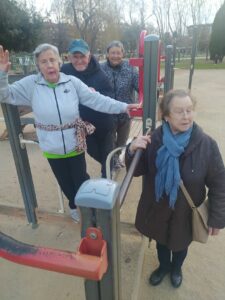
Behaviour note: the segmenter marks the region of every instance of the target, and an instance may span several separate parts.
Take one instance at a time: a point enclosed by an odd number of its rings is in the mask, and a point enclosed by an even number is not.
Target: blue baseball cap
[[[68,52],[72,53],[79,52],[85,55],[90,51],[89,48],[88,44],[82,39],[77,39],[73,40],[69,46],[68,51]]]

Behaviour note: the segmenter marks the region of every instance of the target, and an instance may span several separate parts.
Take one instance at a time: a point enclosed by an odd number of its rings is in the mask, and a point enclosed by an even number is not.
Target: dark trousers
[[[175,252],[169,249],[164,245],[157,243],[156,248],[157,248],[157,252],[160,265],[161,268],[169,270],[171,269],[174,270],[178,270],[181,268],[184,261],[187,255],[188,250],[187,248],[183,250]]]
[[[114,139],[113,137],[114,143],[114,148],[126,146],[126,143],[129,136],[131,124],[131,120],[130,119],[126,119],[123,121],[117,118],[117,120],[115,117],[114,122],[115,123],[114,130],[114,135],[113,133]],[[119,158],[119,154],[120,155],[122,151],[117,151],[115,155],[114,156],[114,160],[115,164],[116,162]]]
[[[76,208],[75,202],[74,198],[79,188],[83,182],[90,178],[86,171],[86,167],[85,154],[83,153],[74,157],[58,159],[48,159],[48,161],[61,189],[69,201],[69,207],[72,209]]]
[[[118,122],[115,124],[114,135],[115,148],[123,146],[126,146],[126,143],[129,136],[131,124],[131,120],[129,119],[127,119],[123,122],[116,121]]]
[[[87,150],[88,154],[101,164],[101,169],[102,177],[106,179],[106,160],[108,155],[113,149],[114,144],[113,135],[113,131],[109,131],[104,135],[95,133],[86,137],[87,146]]]

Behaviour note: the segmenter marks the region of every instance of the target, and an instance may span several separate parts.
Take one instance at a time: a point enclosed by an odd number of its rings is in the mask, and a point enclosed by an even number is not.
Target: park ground
[[[148,281],[149,274],[156,268],[157,262],[154,241],[149,244],[143,240],[133,226],[137,203],[141,188],[141,179],[134,179],[132,183],[124,205],[121,211],[121,235],[122,253],[121,257],[122,277],[122,292],[123,300],[207,300],[223,300],[225,293],[225,230],[221,231],[220,235],[209,239],[207,245],[193,243],[189,249],[189,254],[183,268],[184,281],[181,287],[175,290],[170,285],[169,278],[166,278],[160,286],[156,287],[149,286]],[[0,230],[26,243],[74,251],[78,244],[80,238],[79,225],[73,223],[68,216],[67,204],[65,199],[65,215],[58,214],[59,204],[57,187],[48,165],[37,146],[28,144],[27,148],[38,202],[38,217],[39,225],[37,229],[33,229],[27,222],[23,207],[23,203],[13,159],[8,141],[2,141],[0,145]],[[31,268],[22,266],[0,259],[0,300],[36,300],[40,299],[47,300],[85,300],[83,280],[79,278]],[[197,109],[196,120],[204,130],[217,140],[225,162],[225,70],[195,70],[191,92],[197,97]],[[175,81],[174,86],[178,88],[187,88],[189,74],[187,70],[179,70],[175,70]],[[95,178],[100,176],[100,170],[99,165],[87,156],[88,169],[91,176]],[[25,136],[28,138],[33,135],[33,126],[27,126]],[[4,128],[4,124],[0,122],[0,134]],[[122,170],[118,180],[125,174]]]

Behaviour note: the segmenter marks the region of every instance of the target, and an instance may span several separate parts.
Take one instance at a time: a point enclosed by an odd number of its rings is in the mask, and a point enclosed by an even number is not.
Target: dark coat
[[[68,75],[72,75],[78,78],[88,86],[93,88],[100,93],[106,96],[112,96],[112,87],[106,75],[100,67],[98,62],[93,55],[91,57],[89,64],[86,70],[82,71],[76,71],[76,70],[71,63],[64,64],[61,68],[61,72],[62,72]],[[100,137],[106,135],[108,131],[112,131],[114,126],[113,119],[113,115],[108,114],[99,112],[92,109],[83,105],[79,105],[80,115],[83,120],[92,123],[96,128],[95,134],[99,135]]]
[[[135,172],[135,176],[146,175],[144,178],[143,189],[137,211],[135,224],[138,230],[147,237],[152,238],[174,251],[179,251],[188,247],[192,240],[191,213],[191,209],[180,188],[174,210],[170,208],[168,199],[165,194],[160,201],[156,203],[155,196],[155,181],[156,169],[155,162],[157,151],[162,146],[162,127],[158,127],[154,132],[151,139],[151,143],[144,152]],[[194,123],[194,126],[190,141],[184,152],[180,158],[180,171],[181,177],[195,205],[199,206],[206,197],[207,191],[206,186],[208,190],[209,208],[209,215],[208,226],[216,228],[225,228],[225,168],[217,144],[212,138],[205,134],[199,126]],[[127,165],[129,165],[131,159],[126,152]]]

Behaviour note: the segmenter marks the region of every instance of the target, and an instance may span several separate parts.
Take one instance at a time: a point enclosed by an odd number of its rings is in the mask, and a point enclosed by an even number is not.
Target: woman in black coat
[[[208,195],[209,203],[209,213],[208,226],[210,235],[217,235],[220,229],[225,228],[225,168],[216,142],[206,134],[202,130],[193,120],[194,116],[195,101],[189,94],[182,90],[172,90],[165,95],[160,104],[163,122],[153,133],[151,137],[143,136],[136,138],[128,147],[126,153],[126,159],[128,167],[137,148],[145,149],[135,172],[135,176],[145,175],[142,194],[138,206],[135,224],[138,230],[147,237],[156,240],[159,267],[151,274],[149,281],[151,285],[158,285],[169,271],[171,282],[174,287],[179,287],[182,282],[182,265],[186,257],[189,245],[192,241],[192,211],[179,186],[181,179],[196,206],[200,205]]]

